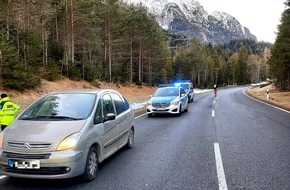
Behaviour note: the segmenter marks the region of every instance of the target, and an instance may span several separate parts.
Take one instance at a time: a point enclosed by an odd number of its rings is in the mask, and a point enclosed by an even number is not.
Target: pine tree
[[[276,84],[279,88],[281,91],[286,90],[290,90],[290,0],[288,0],[285,4],[287,8],[285,10],[282,14],[281,23],[278,28],[278,32],[276,40],[273,47],[272,54],[272,55],[269,61],[270,69],[270,71],[272,75],[276,80]]]

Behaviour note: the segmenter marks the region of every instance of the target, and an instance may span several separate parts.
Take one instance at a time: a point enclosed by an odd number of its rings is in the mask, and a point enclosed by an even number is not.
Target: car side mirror
[[[108,113],[104,118],[103,123],[104,121],[104,123],[108,121],[115,120],[116,117],[115,114],[111,113]]]

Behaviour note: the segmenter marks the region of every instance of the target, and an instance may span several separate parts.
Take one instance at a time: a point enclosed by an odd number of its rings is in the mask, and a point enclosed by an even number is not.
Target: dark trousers
[[[1,125],[1,131],[3,131],[7,126],[8,125]]]

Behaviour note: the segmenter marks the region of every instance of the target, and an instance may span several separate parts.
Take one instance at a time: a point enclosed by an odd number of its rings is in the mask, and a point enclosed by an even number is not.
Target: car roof
[[[102,89],[94,88],[92,89],[72,89],[60,90],[51,92],[48,94],[65,94],[63,93],[72,94],[86,93],[89,94],[98,94],[98,93],[107,91],[112,92],[118,93],[121,94],[115,90],[111,89]]]
[[[181,89],[183,87],[173,86],[168,86],[166,87],[160,87],[157,89],[165,89],[168,88],[166,89],[171,88],[176,88]]]

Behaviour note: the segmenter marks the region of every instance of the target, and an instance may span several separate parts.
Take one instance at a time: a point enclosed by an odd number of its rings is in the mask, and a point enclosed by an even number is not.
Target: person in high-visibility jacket
[[[10,98],[6,95],[8,94],[3,93],[2,95],[1,93],[0,106],[0,120],[1,130],[3,131],[5,127],[6,127],[14,120],[16,112],[19,111],[20,107],[20,106],[10,101]]]

